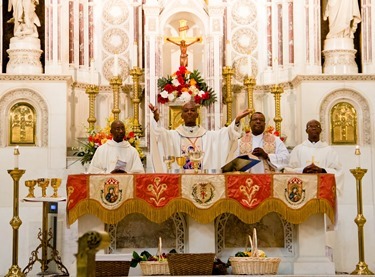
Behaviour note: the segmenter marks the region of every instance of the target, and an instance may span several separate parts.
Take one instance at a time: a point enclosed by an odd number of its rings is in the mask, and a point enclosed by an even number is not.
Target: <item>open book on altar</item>
[[[253,155],[249,154],[250,155],[241,155],[237,157],[225,165],[221,168],[223,173],[227,172],[231,172],[238,171],[244,172],[260,162],[259,158]]]

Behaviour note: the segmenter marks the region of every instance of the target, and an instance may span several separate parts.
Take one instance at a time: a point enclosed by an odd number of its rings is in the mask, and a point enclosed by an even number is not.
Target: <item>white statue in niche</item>
[[[39,0],[9,0],[8,9],[9,13],[13,8],[13,17],[7,22],[14,23],[14,36],[19,38],[28,37],[38,37],[37,25],[39,28],[41,25],[40,21],[35,11],[36,7],[39,3]]]
[[[326,38],[354,38],[354,34],[357,28],[358,23],[361,22],[361,17],[357,0],[328,0],[324,14],[323,20],[329,20],[329,32]]]

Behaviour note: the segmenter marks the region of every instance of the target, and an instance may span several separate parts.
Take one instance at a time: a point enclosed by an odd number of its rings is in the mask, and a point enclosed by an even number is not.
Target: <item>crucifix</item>
[[[187,48],[191,45],[197,42],[201,42],[203,38],[199,37],[188,37],[186,36],[186,32],[189,28],[186,20],[180,20],[179,23],[179,37],[168,37],[167,36],[166,41],[170,42],[180,47],[180,52],[181,50],[180,57],[180,66],[184,66],[187,67],[188,65],[188,59]]]

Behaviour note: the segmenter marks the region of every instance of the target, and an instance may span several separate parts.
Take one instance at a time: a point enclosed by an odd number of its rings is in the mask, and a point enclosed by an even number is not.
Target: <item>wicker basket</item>
[[[95,270],[96,272],[96,276],[101,277],[127,276],[128,276],[130,265],[129,255],[113,254],[109,254],[105,255],[96,255],[96,266]]]
[[[215,253],[194,253],[196,254],[190,253],[192,254],[168,254],[168,259],[169,267],[171,275],[177,276],[180,275],[212,275],[213,265],[214,263]]]
[[[277,274],[279,264],[281,260],[280,258],[272,258],[250,257],[231,257],[229,260],[231,264],[232,268],[232,275],[266,275]]]
[[[168,265],[168,261],[143,261],[139,263],[142,271],[143,275],[170,275],[169,267]]]

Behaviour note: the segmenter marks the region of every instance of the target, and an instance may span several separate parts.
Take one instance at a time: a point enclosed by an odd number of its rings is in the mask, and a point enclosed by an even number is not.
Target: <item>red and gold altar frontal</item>
[[[177,212],[186,213],[200,223],[207,223],[212,221],[219,215],[223,213],[230,213],[236,216],[244,222],[250,224],[258,221],[265,215],[272,212],[277,212],[288,221],[294,224],[300,224],[313,214],[324,213],[334,222],[336,209],[336,192],[335,179],[333,174],[211,174],[156,174],[149,174],[69,175],[67,182],[67,192],[68,198],[67,207],[68,223],[72,224],[81,216],[88,214],[95,215],[105,223],[114,225],[128,215],[134,213],[141,213],[150,220],[159,223],[164,221]]]

